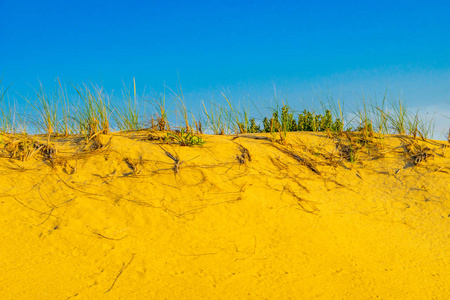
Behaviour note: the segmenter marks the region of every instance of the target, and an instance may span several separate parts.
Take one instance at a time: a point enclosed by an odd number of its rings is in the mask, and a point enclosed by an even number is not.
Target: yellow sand
[[[334,141],[323,134],[293,133],[288,136],[288,147],[247,136],[202,136],[206,141],[205,147],[182,147],[145,139],[146,131],[100,136],[106,148],[79,154],[85,142],[82,137],[54,138],[52,143],[58,152],[54,167],[38,153],[25,162],[7,158],[0,158],[0,299],[343,299],[450,299],[450,159],[443,142],[423,143],[433,151],[433,156],[415,166],[410,161],[403,146],[412,139],[392,136],[383,140],[376,155],[360,154],[359,161],[353,164],[338,155]],[[251,161],[244,154],[245,162],[239,163],[237,157],[242,154],[239,144],[249,150]],[[165,150],[180,158],[178,169]],[[15,137],[7,137],[3,142],[11,141]]]

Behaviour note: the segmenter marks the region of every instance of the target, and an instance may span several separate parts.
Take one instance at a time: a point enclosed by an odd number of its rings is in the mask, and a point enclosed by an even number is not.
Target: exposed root
[[[288,166],[286,163],[282,162],[279,156],[275,158],[269,156],[269,158],[274,166],[275,166],[280,170],[285,170],[289,167]]]
[[[290,195],[294,198],[296,202],[296,206],[300,207],[300,211],[301,210],[307,213],[314,214],[315,214],[321,211],[314,205],[312,201],[307,200],[297,195],[297,193],[291,189],[289,185],[285,185],[282,190],[275,189],[271,186],[272,189],[277,190],[281,192],[280,197],[282,196],[284,192],[288,193]]]
[[[272,142],[272,139],[269,138],[264,136],[260,136],[244,134],[238,134],[231,139],[234,140],[238,138],[246,138],[260,140],[266,140],[270,142]]]
[[[110,240],[117,241],[119,241],[125,238],[126,237],[128,236],[126,235],[120,238],[114,238],[108,237],[99,233],[97,230],[93,229],[92,229],[88,226],[87,225],[87,229],[94,234],[95,234],[100,237],[103,238]]]
[[[280,151],[295,159],[296,160],[306,166],[312,171],[318,175],[321,175],[321,173],[316,167],[314,164],[314,162],[306,157],[302,157],[294,152],[284,148],[278,146],[277,147],[275,143],[274,146],[276,148]]]

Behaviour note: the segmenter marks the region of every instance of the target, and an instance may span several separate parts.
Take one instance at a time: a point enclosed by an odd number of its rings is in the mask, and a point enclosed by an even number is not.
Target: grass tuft
[[[91,87],[85,84],[81,86],[76,86],[72,85],[81,99],[81,107],[77,112],[77,116],[75,117],[80,133],[87,135],[89,139],[99,134],[108,134],[110,129],[109,125],[109,121],[111,110],[108,95],[102,90],[104,89],[93,85]]]
[[[202,102],[207,122],[207,127],[211,130],[213,134],[222,135],[226,133],[228,128],[226,123],[227,113],[226,109],[225,109],[212,99],[209,110],[205,106],[204,102]]]
[[[135,78],[133,78],[133,94],[132,96],[130,90],[126,88],[125,83],[123,93],[124,102],[124,106],[115,106],[113,117],[120,131],[131,130],[138,130],[142,128],[142,127],[139,121],[139,103],[136,91],[136,85]]]
[[[166,87],[164,84],[164,90],[163,94],[158,94],[154,93],[152,101],[150,101],[156,111],[156,114],[154,118],[152,115],[150,122],[150,127],[151,129],[155,129],[160,131],[164,131],[169,130],[170,132],[170,127],[168,119],[168,111],[166,107],[166,93],[165,91]]]

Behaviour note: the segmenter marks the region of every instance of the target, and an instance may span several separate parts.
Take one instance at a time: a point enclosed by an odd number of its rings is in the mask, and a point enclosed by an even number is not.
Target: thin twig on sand
[[[134,258],[135,254],[134,252],[132,255],[132,257],[128,263],[127,264],[123,264],[123,265],[118,274],[113,282],[111,286],[105,293],[108,293],[114,286],[117,280],[124,270],[130,265]]]

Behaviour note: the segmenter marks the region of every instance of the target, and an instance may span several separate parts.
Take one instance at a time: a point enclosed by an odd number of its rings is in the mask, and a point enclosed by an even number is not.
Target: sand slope
[[[415,166],[406,150],[412,138],[393,136],[366,151],[360,151],[357,163],[348,162],[343,153],[336,150],[336,140],[314,133],[291,133],[285,146],[262,139],[263,135],[245,136],[202,136],[208,142],[202,147],[183,147],[158,141],[156,135],[143,131],[100,136],[103,148],[89,149],[82,137],[55,138],[51,141],[57,153],[46,159],[39,152],[25,162],[16,159],[0,158],[0,299],[295,299],[308,298],[331,299],[450,299],[450,159],[443,142],[423,143],[433,154]],[[10,155],[6,147],[19,137],[4,137],[2,155]]]

